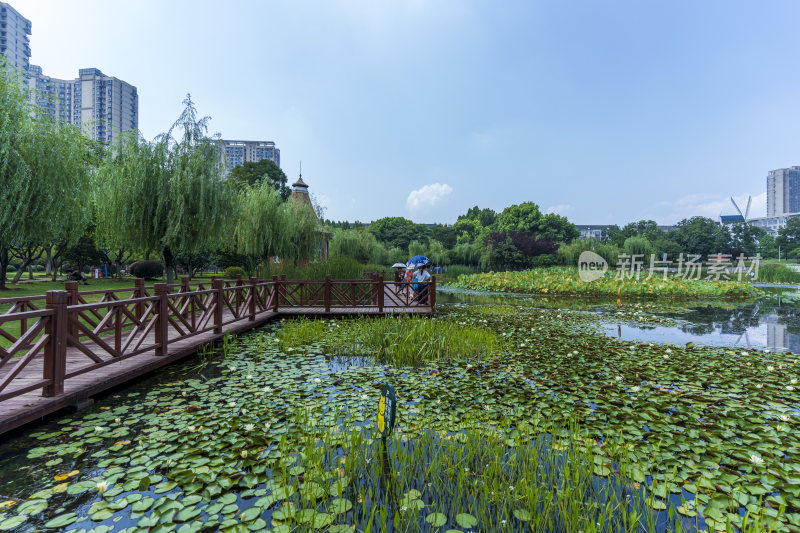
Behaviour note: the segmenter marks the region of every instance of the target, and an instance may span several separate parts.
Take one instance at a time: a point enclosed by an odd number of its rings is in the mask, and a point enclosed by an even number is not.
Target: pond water
[[[720,302],[707,303],[685,302],[672,302],[668,305],[648,307],[645,318],[628,313],[618,314],[616,304],[600,300],[581,298],[544,298],[527,295],[494,293],[488,294],[474,291],[444,290],[437,297],[437,305],[501,304],[528,305],[535,307],[581,310],[598,314],[601,318],[601,330],[610,337],[648,342],[684,344],[689,342],[711,346],[721,346],[766,349],[800,353],[800,290],[794,287],[771,286],[762,288],[767,293],[767,297],[744,303]],[[657,320],[642,320],[647,317],[655,317]],[[624,302],[625,307],[636,302]]]
[[[800,352],[800,309],[797,289],[773,288],[765,298],[744,303],[658,303],[624,302],[622,308],[604,301],[442,290],[436,298],[444,316],[468,327],[488,327],[507,339],[504,355],[497,360],[473,364],[438,364],[422,368],[399,368],[375,364],[369,357],[329,357],[316,345],[302,353],[281,353],[275,342],[280,321],[238,338],[228,354],[223,346],[106,396],[85,412],[58,416],[0,441],[0,530],[34,531],[50,523],[50,528],[103,532],[141,529],[189,531],[225,529],[254,532],[273,525],[276,533],[304,530],[352,531],[346,523],[371,524],[370,511],[390,524],[389,531],[407,531],[409,522],[391,525],[392,516],[381,518],[377,496],[386,494],[386,473],[375,470],[378,440],[360,441],[352,446],[353,465],[330,446],[348,440],[331,428],[327,445],[307,441],[301,453],[286,451],[287,437],[302,443],[304,432],[319,426],[373,427],[376,391],[388,379],[404,394],[400,430],[411,438],[390,442],[394,463],[390,468],[395,511],[418,505],[426,509],[417,523],[424,531],[437,531],[440,517],[455,530],[470,530],[458,510],[475,503],[460,487],[479,481],[472,473],[491,466],[480,453],[445,464],[431,463],[431,454],[417,449],[432,450],[454,445],[451,438],[475,406],[497,420],[517,419],[505,442],[533,435],[539,417],[566,420],[576,416],[586,424],[579,437],[596,439],[595,453],[626,446],[623,437],[638,444],[628,449],[635,483],[624,486],[625,493],[682,508],[682,530],[704,529],[707,521],[685,502],[705,490],[703,504],[732,490],[733,454],[782,461],[758,480],[755,468],[741,467],[739,483],[752,489],[729,513],[742,517],[759,493],[774,507],[785,499],[779,488],[783,483],[800,495],[800,446],[796,433],[775,434],[774,423],[797,413],[798,403],[791,380],[800,377],[787,358],[764,362],[783,372],[774,382],[742,372],[744,385],[731,385],[731,374],[712,384],[704,376],[725,373],[727,352],[685,347],[686,343],[737,349],[735,364],[757,364],[766,350]],[[312,490],[311,502],[321,497],[318,510],[299,521],[291,507],[269,498],[280,493],[285,501],[294,490]],[[604,458],[590,470],[590,488],[603,495],[620,464]],[[491,478],[497,491],[512,499],[490,508],[517,512],[510,492],[526,480],[512,478],[501,467]],[[683,467],[675,472],[680,488],[664,486],[672,474],[644,474],[654,452],[662,463]],[[504,531],[522,530],[526,521],[515,514],[502,519]],[[655,531],[668,529],[666,511],[652,514]],[[431,483],[433,471],[452,473],[457,482]],[[706,365],[687,377],[682,375],[683,361]],[[456,498],[452,508],[437,508],[437,501]],[[787,496],[796,519],[800,519],[800,505]],[[431,431],[430,422],[441,424],[448,431]],[[483,523],[496,518],[500,524],[500,515],[480,515]],[[358,482],[337,472],[344,471],[363,478]],[[659,343],[652,348],[629,340]],[[108,483],[107,492],[97,491],[98,483]],[[352,486],[334,490],[347,479]],[[761,380],[778,392],[762,389]],[[544,530],[570,531],[563,526]],[[712,469],[716,478],[702,477]],[[427,416],[421,428],[415,420]]]

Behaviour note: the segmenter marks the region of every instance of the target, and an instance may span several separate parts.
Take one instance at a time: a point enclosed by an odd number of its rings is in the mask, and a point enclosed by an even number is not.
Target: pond
[[[461,328],[494,332],[502,346],[496,355],[438,360],[414,367],[377,363],[369,357],[328,356],[324,339],[298,348],[281,345],[282,322],[224,342],[217,349],[101,399],[88,410],[51,419],[0,442],[0,530],[31,531],[44,528],[95,531],[176,530],[289,531],[448,531],[611,531],[724,529],[726,523],[747,531],[761,530],[744,519],[777,520],[777,531],[800,527],[800,439],[795,429],[800,413],[798,360],[792,352],[800,332],[793,291],[777,289],[765,298],[740,304],[615,303],[445,291],[438,294],[439,320]],[[383,384],[393,383],[398,399],[398,423],[385,448],[373,427]],[[325,338],[349,326],[346,322],[330,322]]]

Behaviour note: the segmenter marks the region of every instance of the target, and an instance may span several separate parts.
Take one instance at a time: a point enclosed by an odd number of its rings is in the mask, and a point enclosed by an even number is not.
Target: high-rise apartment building
[[[113,142],[121,132],[138,129],[138,96],[136,87],[114,77],[104,75],[100,70],[93,68],[79,69],[79,77],[74,81],[72,97],[73,108],[72,123],[81,126],[85,134],[93,139],[109,144]]]
[[[270,160],[280,168],[280,151],[272,141],[253,141],[223,140],[225,151],[227,166],[226,174],[230,173],[234,167],[240,166],[245,162],[256,162],[266,159]]]
[[[5,56],[9,63],[27,75],[31,53],[29,36],[31,32],[31,22],[6,3],[0,1],[0,54]]]
[[[39,111],[59,120],[81,127],[86,136],[110,145],[121,132],[138,129],[138,96],[136,87],[114,77],[104,75],[100,70],[94,68],[80,69],[78,78],[71,80],[53,78],[43,74],[41,67],[32,64],[29,71],[30,76],[28,81],[31,92],[31,99]]]
[[[31,100],[38,112],[64,122],[71,123],[73,110],[72,101],[72,96],[74,80],[59,79],[44,75],[40,66],[31,65],[29,69],[29,88],[31,96]]]
[[[767,178],[767,217],[781,216],[788,213],[800,213],[800,166],[793,166],[793,167],[769,171]]]

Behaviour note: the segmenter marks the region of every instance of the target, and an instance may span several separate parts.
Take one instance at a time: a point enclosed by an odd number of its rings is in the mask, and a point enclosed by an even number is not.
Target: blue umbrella
[[[416,268],[422,265],[427,264],[430,262],[427,257],[421,255],[417,255],[409,259],[407,263],[407,266]]]

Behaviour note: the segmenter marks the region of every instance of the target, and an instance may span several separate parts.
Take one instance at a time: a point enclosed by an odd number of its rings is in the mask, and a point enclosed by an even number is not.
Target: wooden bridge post
[[[223,281],[215,278],[212,282],[212,288],[214,291],[214,334],[218,335],[222,335],[223,308],[224,304]]]
[[[285,286],[286,276],[287,275],[283,274],[280,277],[280,282],[278,285],[278,295],[279,299],[282,298],[285,300]]]
[[[181,276],[181,292],[190,292],[190,288],[189,284],[191,279],[187,276],[183,276],[182,278]]]
[[[272,281],[273,283],[273,312],[277,312],[279,305],[278,299],[279,295],[279,283],[277,275],[273,275]]]
[[[143,298],[146,296],[145,285],[145,280],[142,278],[136,278],[134,281],[134,298]],[[135,316],[140,320],[143,318],[145,310],[145,302],[139,302],[135,304]]]
[[[324,286],[324,290],[323,297],[324,303],[325,313],[330,313],[332,300],[332,282],[331,275],[325,275]]]
[[[155,330],[155,341],[156,343],[155,356],[164,356],[168,355],[168,328],[169,322],[168,313],[169,309],[168,304],[169,287],[164,283],[155,283],[154,288],[155,296],[158,297],[155,307],[157,311],[157,319]]]
[[[249,320],[254,322],[256,313],[257,306],[258,290],[257,286],[258,280],[256,277],[251,277],[249,281],[250,281],[250,291],[249,314]]]
[[[80,303],[79,298],[79,285],[77,281],[65,281],[65,289],[68,294],[68,305],[77,305]],[[76,325],[70,324],[68,327],[69,334],[77,338],[79,333]]]
[[[63,393],[66,368],[66,357],[69,295],[68,291],[46,291],[46,309],[51,309],[55,312],[49,319],[45,326],[45,334],[49,336],[44,348],[43,371],[43,378],[50,380],[50,384],[44,386],[42,394],[45,397],[52,397]]]
[[[381,315],[384,311],[384,296],[385,298],[384,289],[385,291],[384,277],[383,273],[378,275],[377,284],[377,299],[378,311]]]
[[[236,302],[235,306],[238,311],[242,301],[242,289],[243,283],[241,274],[237,274],[235,280],[235,285],[237,288],[235,292],[236,298]]]
[[[432,276],[431,281],[428,292],[428,298],[429,304],[431,308],[431,312],[435,312],[436,298],[436,276]]]

